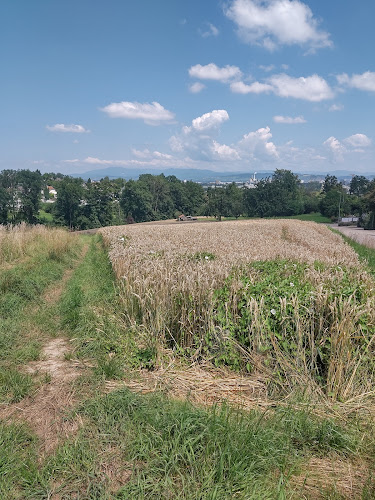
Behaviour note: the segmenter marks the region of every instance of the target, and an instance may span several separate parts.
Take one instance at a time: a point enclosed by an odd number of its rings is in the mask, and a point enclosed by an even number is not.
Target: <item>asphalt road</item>
[[[345,235],[358,242],[364,245],[375,249],[375,230],[364,230],[363,228],[359,228],[354,226],[339,226],[336,224],[332,224],[331,227],[339,231]]]

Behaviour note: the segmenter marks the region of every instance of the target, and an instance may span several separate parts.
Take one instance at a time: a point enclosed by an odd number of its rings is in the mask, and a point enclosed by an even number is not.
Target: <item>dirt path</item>
[[[347,226],[338,226],[337,224],[333,224],[329,226],[339,231],[346,236],[370,248],[375,248],[375,230],[365,230],[362,228]]]
[[[75,379],[84,373],[87,368],[84,362],[71,359],[73,351],[70,341],[64,336],[63,332],[58,332],[58,336],[47,341],[43,348],[40,361],[30,362],[22,368],[23,372],[33,375],[35,379],[41,381],[41,387],[32,395],[17,403],[10,404],[0,409],[0,419],[27,422],[40,440],[40,460],[53,451],[61,441],[71,434],[77,431],[82,424],[79,418],[67,418],[67,411],[77,403],[73,383]],[[68,269],[58,284],[48,289],[45,294],[43,303],[51,305],[58,302],[67,282],[75,269]],[[76,265],[83,259],[88,249],[87,244],[83,250],[79,261]],[[38,332],[43,336],[43,332]]]

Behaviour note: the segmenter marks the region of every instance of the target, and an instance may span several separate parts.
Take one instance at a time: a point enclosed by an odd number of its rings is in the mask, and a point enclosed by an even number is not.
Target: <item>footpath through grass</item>
[[[116,285],[106,251],[99,236],[85,237],[90,247],[83,261],[75,270],[51,316],[37,308],[38,295],[25,299],[37,307],[29,319],[29,329],[45,326],[50,318],[50,328],[42,330],[52,336],[59,329],[74,340],[77,357],[89,359],[92,371],[74,382],[71,389],[80,395],[81,401],[74,411],[67,412],[66,420],[79,418],[82,426],[42,462],[38,461],[38,438],[21,422],[0,422],[0,498],[19,499],[75,498],[86,499],[229,499],[269,499],[308,498],[310,494],[327,498],[373,498],[375,493],[368,463],[375,457],[374,439],[372,426],[353,416],[342,421],[319,415],[302,399],[296,403],[275,405],[267,410],[244,411],[226,406],[197,407],[187,401],[176,401],[159,392],[144,395],[135,393],[124,387],[107,394],[103,392],[105,380],[129,378],[134,368],[145,366],[145,346],[138,344],[134,332],[125,328]],[[19,365],[38,356],[40,343],[32,356],[22,354],[22,323],[21,319],[3,354],[3,362],[10,363],[20,375]],[[328,463],[345,464],[354,476],[340,478],[329,472]],[[315,478],[309,494],[304,490],[311,476]],[[2,329],[1,339],[6,336],[6,329]],[[27,392],[17,396],[17,400],[25,396]],[[73,255],[79,248],[72,246]],[[40,286],[39,298],[45,287]]]

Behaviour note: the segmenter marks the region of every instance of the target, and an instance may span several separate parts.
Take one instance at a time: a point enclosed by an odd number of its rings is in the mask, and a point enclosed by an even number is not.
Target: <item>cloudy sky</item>
[[[25,168],[72,173],[113,166],[148,168],[158,167],[201,168],[222,171],[257,171],[287,168],[297,172],[326,172],[346,169],[352,173],[375,172],[375,63],[373,52],[375,45],[375,2],[371,0],[356,2],[343,0],[115,0],[0,0],[1,100],[0,168]]]

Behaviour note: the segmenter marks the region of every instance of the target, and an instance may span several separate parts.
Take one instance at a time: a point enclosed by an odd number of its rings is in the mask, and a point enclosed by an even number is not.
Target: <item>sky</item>
[[[0,0],[1,111],[0,116],[0,170],[24,168],[46,172],[78,173],[109,167],[129,167],[144,170],[167,168],[209,169],[224,172],[272,171],[280,167],[299,172],[327,173],[345,170],[354,174],[375,173],[375,60],[373,54],[375,43],[375,2],[371,0],[225,0]]]

